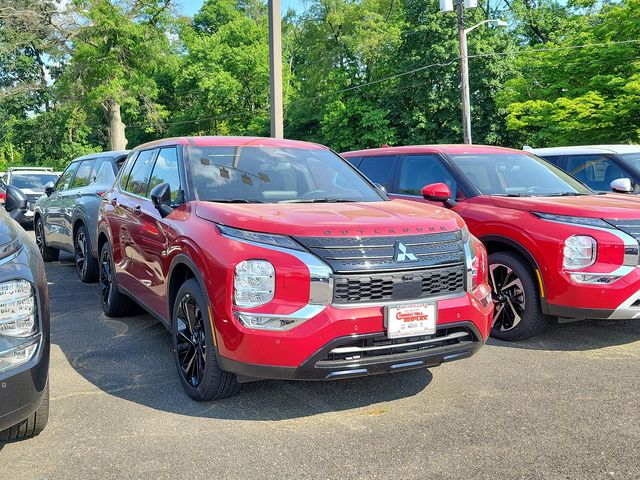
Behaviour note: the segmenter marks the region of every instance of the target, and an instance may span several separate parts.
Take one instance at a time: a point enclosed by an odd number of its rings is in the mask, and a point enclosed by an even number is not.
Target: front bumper
[[[300,380],[331,380],[394,372],[425,367],[435,367],[445,362],[471,357],[484,343],[483,336],[472,321],[462,321],[438,326],[435,335],[388,340],[384,333],[354,335],[337,338],[326,344],[299,366],[295,367],[249,364],[222,357],[218,358],[222,369],[237,374],[240,382],[245,382],[261,379]]]
[[[576,320],[593,319],[627,320],[640,318],[640,290],[638,290],[614,308],[595,308],[573,307],[550,304],[548,306],[548,313],[553,316],[556,316],[562,319],[572,319]]]
[[[49,358],[48,345],[41,344],[35,360],[26,369],[22,367],[16,369],[19,373],[10,371],[0,375],[0,432],[22,422],[30,416],[40,407],[48,376]]]

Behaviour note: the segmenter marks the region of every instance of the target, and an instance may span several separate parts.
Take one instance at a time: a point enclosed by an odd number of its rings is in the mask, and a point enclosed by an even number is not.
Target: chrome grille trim
[[[467,337],[471,333],[464,331],[456,331],[458,332],[453,332],[445,336],[435,337],[426,340],[409,342],[387,345],[379,345],[367,347],[339,347],[335,348],[330,351],[331,354],[344,354],[386,350],[390,350],[396,348],[403,348],[433,343],[437,343],[445,341],[458,339]]]

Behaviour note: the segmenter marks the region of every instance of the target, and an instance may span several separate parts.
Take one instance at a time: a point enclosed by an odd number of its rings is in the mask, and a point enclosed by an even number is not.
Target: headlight
[[[36,304],[33,286],[28,282],[24,280],[15,280],[1,283],[0,284],[0,335],[15,337],[26,337],[31,335],[36,332],[37,328],[36,319]]]
[[[256,243],[296,250],[305,251],[302,246],[287,236],[281,235],[264,233],[238,229],[222,225],[217,225],[218,228],[223,235],[236,239]]]
[[[597,243],[595,239],[589,236],[581,235],[573,235],[565,240],[563,254],[563,268],[573,270],[585,268],[591,265],[595,262],[597,251]]]
[[[269,302],[274,298],[275,286],[275,270],[272,264],[265,260],[245,260],[236,265],[234,275],[234,305],[242,307],[254,307],[262,305]]]
[[[4,258],[18,251],[22,246],[22,241],[18,238],[16,238],[5,244],[0,245],[0,259]]]
[[[546,220],[580,225],[606,228],[610,229],[611,225],[601,219],[595,218],[572,216],[561,215],[539,212],[533,212],[534,215],[542,219]]]

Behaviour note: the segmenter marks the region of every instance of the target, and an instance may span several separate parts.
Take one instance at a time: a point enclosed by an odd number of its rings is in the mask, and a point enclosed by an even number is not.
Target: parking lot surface
[[[52,311],[51,412],[49,427],[36,439],[0,446],[0,478],[25,479],[152,478],[395,478],[399,479],[536,478],[640,478],[640,320],[587,322],[550,326],[543,335],[523,343],[511,344],[491,341],[475,357],[430,369],[327,383],[267,381],[248,384],[235,398],[209,403],[195,403],[182,391],[174,367],[169,335],[163,326],[147,315],[111,320],[101,313],[97,286],[78,282],[70,255],[61,255],[61,261],[47,265]]]

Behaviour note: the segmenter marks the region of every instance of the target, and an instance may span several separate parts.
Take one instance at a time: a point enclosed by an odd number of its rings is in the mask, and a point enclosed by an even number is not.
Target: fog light
[[[269,302],[274,298],[275,284],[275,270],[273,266],[270,262],[263,260],[247,260],[236,264],[234,278],[234,305],[244,307],[255,307]]]
[[[36,306],[34,290],[30,282],[22,280],[11,281],[0,283],[0,335],[15,337],[24,337],[32,335],[37,330],[36,319]]]
[[[595,239],[589,236],[579,235],[575,235],[566,239],[564,243],[563,257],[563,268],[572,270],[585,268],[591,265],[595,262],[597,250],[597,243]]]
[[[40,342],[40,334],[37,338],[27,343],[26,343],[0,353],[0,372],[3,372],[7,370],[12,369],[29,362],[34,356]]]
[[[236,316],[241,323],[247,328],[269,330],[278,330],[285,329],[291,324],[295,323],[295,320],[275,316],[261,315],[253,315],[244,313],[236,312]]]

